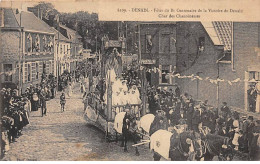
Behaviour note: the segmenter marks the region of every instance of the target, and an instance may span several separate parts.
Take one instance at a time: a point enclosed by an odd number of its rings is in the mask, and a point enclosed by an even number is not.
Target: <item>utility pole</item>
[[[126,24],[126,31],[125,44],[125,54],[127,54],[127,22]]]
[[[18,54],[19,58],[18,67],[19,68],[18,71],[19,69],[18,74],[18,86],[19,94],[23,93],[22,92],[22,85],[23,83],[22,76],[24,72],[22,70],[22,66],[23,62],[22,57],[23,59],[23,35],[22,24],[22,20],[21,15],[22,17],[22,13],[20,10],[20,12],[18,11],[20,15],[19,20],[20,18],[19,31],[20,36],[19,39],[19,47]],[[21,10],[22,8],[22,2],[21,4]]]
[[[97,28],[96,31],[96,37],[95,35],[96,43],[96,55],[97,53]]]

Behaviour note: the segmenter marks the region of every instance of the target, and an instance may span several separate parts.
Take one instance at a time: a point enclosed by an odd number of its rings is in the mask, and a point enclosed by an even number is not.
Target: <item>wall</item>
[[[177,71],[182,75],[198,75],[204,79],[208,77],[212,79],[216,79],[218,74],[218,70],[216,62],[221,51],[218,47],[214,46],[210,38],[203,27],[200,22],[178,22],[177,25]],[[201,100],[209,100],[209,104],[217,105],[217,88],[216,84],[213,84],[208,81],[202,80],[204,81],[197,80],[191,81],[193,80],[187,78],[185,79],[177,79],[176,77],[176,82],[180,85],[181,91],[186,92],[193,96],[193,98]],[[198,41],[200,37],[205,37],[205,43],[203,52],[198,52]]]
[[[12,68],[15,69],[16,67],[16,62],[18,62],[19,58],[19,39],[20,35],[19,31],[13,31],[5,30],[1,30],[0,35],[0,62],[1,70],[0,72],[3,72],[4,70],[3,64],[12,64]],[[18,72],[16,72],[16,74],[12,76],[12,82],[16,82],[18,76]],[[1,78],[1,82],[5,81],[4,80],[4,76],[2,73]]]
[[[217,79],[219,73],[219,78],[225,80],[225,82],[220,82],[217,89],[217,84],[213,84],[208,81],[202,80],[204,81],[196,80],[192,81],[191,79],[175,79],[183,92],[187,92],[192,95],[195,99],[204,100],[209,100],[209,104],[218,107],[222,102],[226,101],[230,107],[231,106],[244,109],[245,83],[243,82],[233,83],[232,86],[227,83],[227,79],[231,81],[239,78],[244,81],[245,73],[249,65],[259,65],[260,61],[254,48],[259,46],[259,23],[242,23],[234,22],[234,70],[232,70],[232,63],[216,63],[218,57],[222,52],[221,47],[214,46],[209,37],[205,31],[203,26],[198,22],[179,22],[177,28],[177,69],[181,75],[190,75],[199,72],[199,76],[204,79],[208,77],[212,79]],[[196,55],[196,41],[200,36],[205,36],[205,51]],[[217,98],[217,92],[219,96]]]
[[[247,71],[248,66],[253,65],[259,65],[260,61],[259,57],[257,57],[257,53],[254,48],[259,46],[259,23],[240,22],[235,22],[234,25],[234,68],[233,72],[231,64],[220,64],[220,78],[228,80],[233,80],[237,78],[244,80],[245,75],[245,71]],[[229,84],[223,83],[220,84],[220,101],[227,101],[229,105],[243,109],[244,109],[244,96],[245,96],[244,92],[245,82],[239,82],[230,86]]]
[[[175,23],[157,24],[151,24],[147,23],[149,24],[141,24],[140,31],[141,53],[141,59],[144,60],[154,60],[157,62],[153,64],[146,64],[145,66],[149,68],[158,67],[164,65],[164,66],[168,66],[172,65],[172,69],[176,64],[176,50],[175,46],[176,34],[176,25]],[[152,71],[151,76],[151,81],[152,85],[159,85],[160,77],[161,77],[158,72],[154,74]],[[151,40],[152,44],[151,48],[151,52],[147,51],[147,35],[151,35]]]

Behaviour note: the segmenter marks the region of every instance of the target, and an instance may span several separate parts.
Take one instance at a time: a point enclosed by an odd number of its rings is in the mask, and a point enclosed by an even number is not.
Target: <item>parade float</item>
[[[137,118],[140,118],[141,116],[146,114],[145,107],[143,104],[145,104],[145,99],[143,98],[145,94],[145,80],[142,80],[140,94],[138,89],[136,87],[137,96],[129,96],[129,98],[125,98],[125,101],[119,103],[120,100],[116,100],[121,95],[115,95],[119,93],[120,89],[126,92],[128,86],[124,85],[120,86],[124,80],[122,80],[122,53],[124,53],[125,40],[107,40],[109,39],[103,41],[103,50],[102,57],[100,60],[101,78],[104,80],[105,89],[103,95],[104,96],[100,96],[101,93],[91,92],[88,97],[88,105],[85,111],[84,116],[85,121],[89,124],[95,126],[105,132],[105,137],[107,141],[111,141],[115,139],[118,134],[115,129],[115,117],[118,113],[123,112],[126,108],[130,109],[130,113],[135,114]],[[141,77],[145,73],[139,72]],[[90,75],[90,82],[92,77]],[[137,97],[139,98],[132,98]]]

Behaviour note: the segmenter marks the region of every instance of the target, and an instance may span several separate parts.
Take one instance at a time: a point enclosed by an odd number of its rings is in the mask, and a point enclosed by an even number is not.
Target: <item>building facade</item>
[[[259,83],[260,61],[259,53],[260,31],[260,27],[259,23],[245,22],[178,22],[162,23],[155,22],[151,23],[141,23],[140,28],[140,40],[141,48],[140,57],[142,65],[151,69],[147,75],[147,80],[153,85],[157,86],[177,83],[183,92],[188,93],[198,100],[208,100],[211,105],[216,106],[220,106],[222,102],[226,102],[234,108],[238,108],[248,110],[248,90],[250,85]],[[153,67],[160,68],[156,71],[151,71]],[[182,78],[178,78],[175,74],[180,74]],[[167,74],[174,75],[167,78]],[[186,78],[190,76],[197,78]]]
[[[140,46],[140,54],[141,54],[140,58],[142,66],[148,69],[151,69],[155,67],[160,68],[158,69],[162,71],[149,71],[146,73],[147,81],[152,85],[166,85],[173,84],[172,78],[167,79],[166,76],[167,73],[172,73],[176,67],[176,42],[177,32],[176,34],[177,25],[175,22],[167,23],[161,22],[163,23],[156,23],[141,23],[139,28]]]
[[[1,27],[1,72],[5,72],[1,76],[2,85],[10,84],[15,85],[22,91],[31,84],[35,84],[40,82],[43,73],[50,74],[55,72],[54,61],[54,56],[55,34],[53,30],[44,22],[38,18],[33,14],[29,12],[21,11],[6,8],[1,10],[1,17],[2,22]]]
[[[60,33],[60,32],[55,29],[54,28],[55,32],[55,43],[56,41],[55,48],[55,55],[56,53],[55,59],[56,63],[55,61],[56,70],[55,75],[60,76],[65,70],[69,71],[70,69],[71,50],[71,41]]]

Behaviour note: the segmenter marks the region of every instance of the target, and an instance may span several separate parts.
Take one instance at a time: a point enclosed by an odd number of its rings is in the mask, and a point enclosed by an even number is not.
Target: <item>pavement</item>
[[[139,146],[140,156],[135,156],[135,151],[133,147],[131,147],[132,142],[128,143],[129,151],[128,153],[123,152],[123,148],[120,147],[120,143],[107,143],[105,140],[105,135],[103,132],[92,126],[87,125],[83,118],[83,105],[78,85],[73,90],[73,94],[69,99],[67,95],[66,96],[67,101],[65,107],[65,111],[61,112],[59,101],[59,97],[61,93],[57,94],[56,98],[47,102],[47,116],[42,117],[40,109],[37,111],[30,112],[30,124],[23,128],[23,135],[16,139],[16,142],[10,144],[10,149],[2,160],[5,161],[89,161],[97,160],[100,161],[104,160],[127,161],[151,161],[153,155],[147,146]]]

